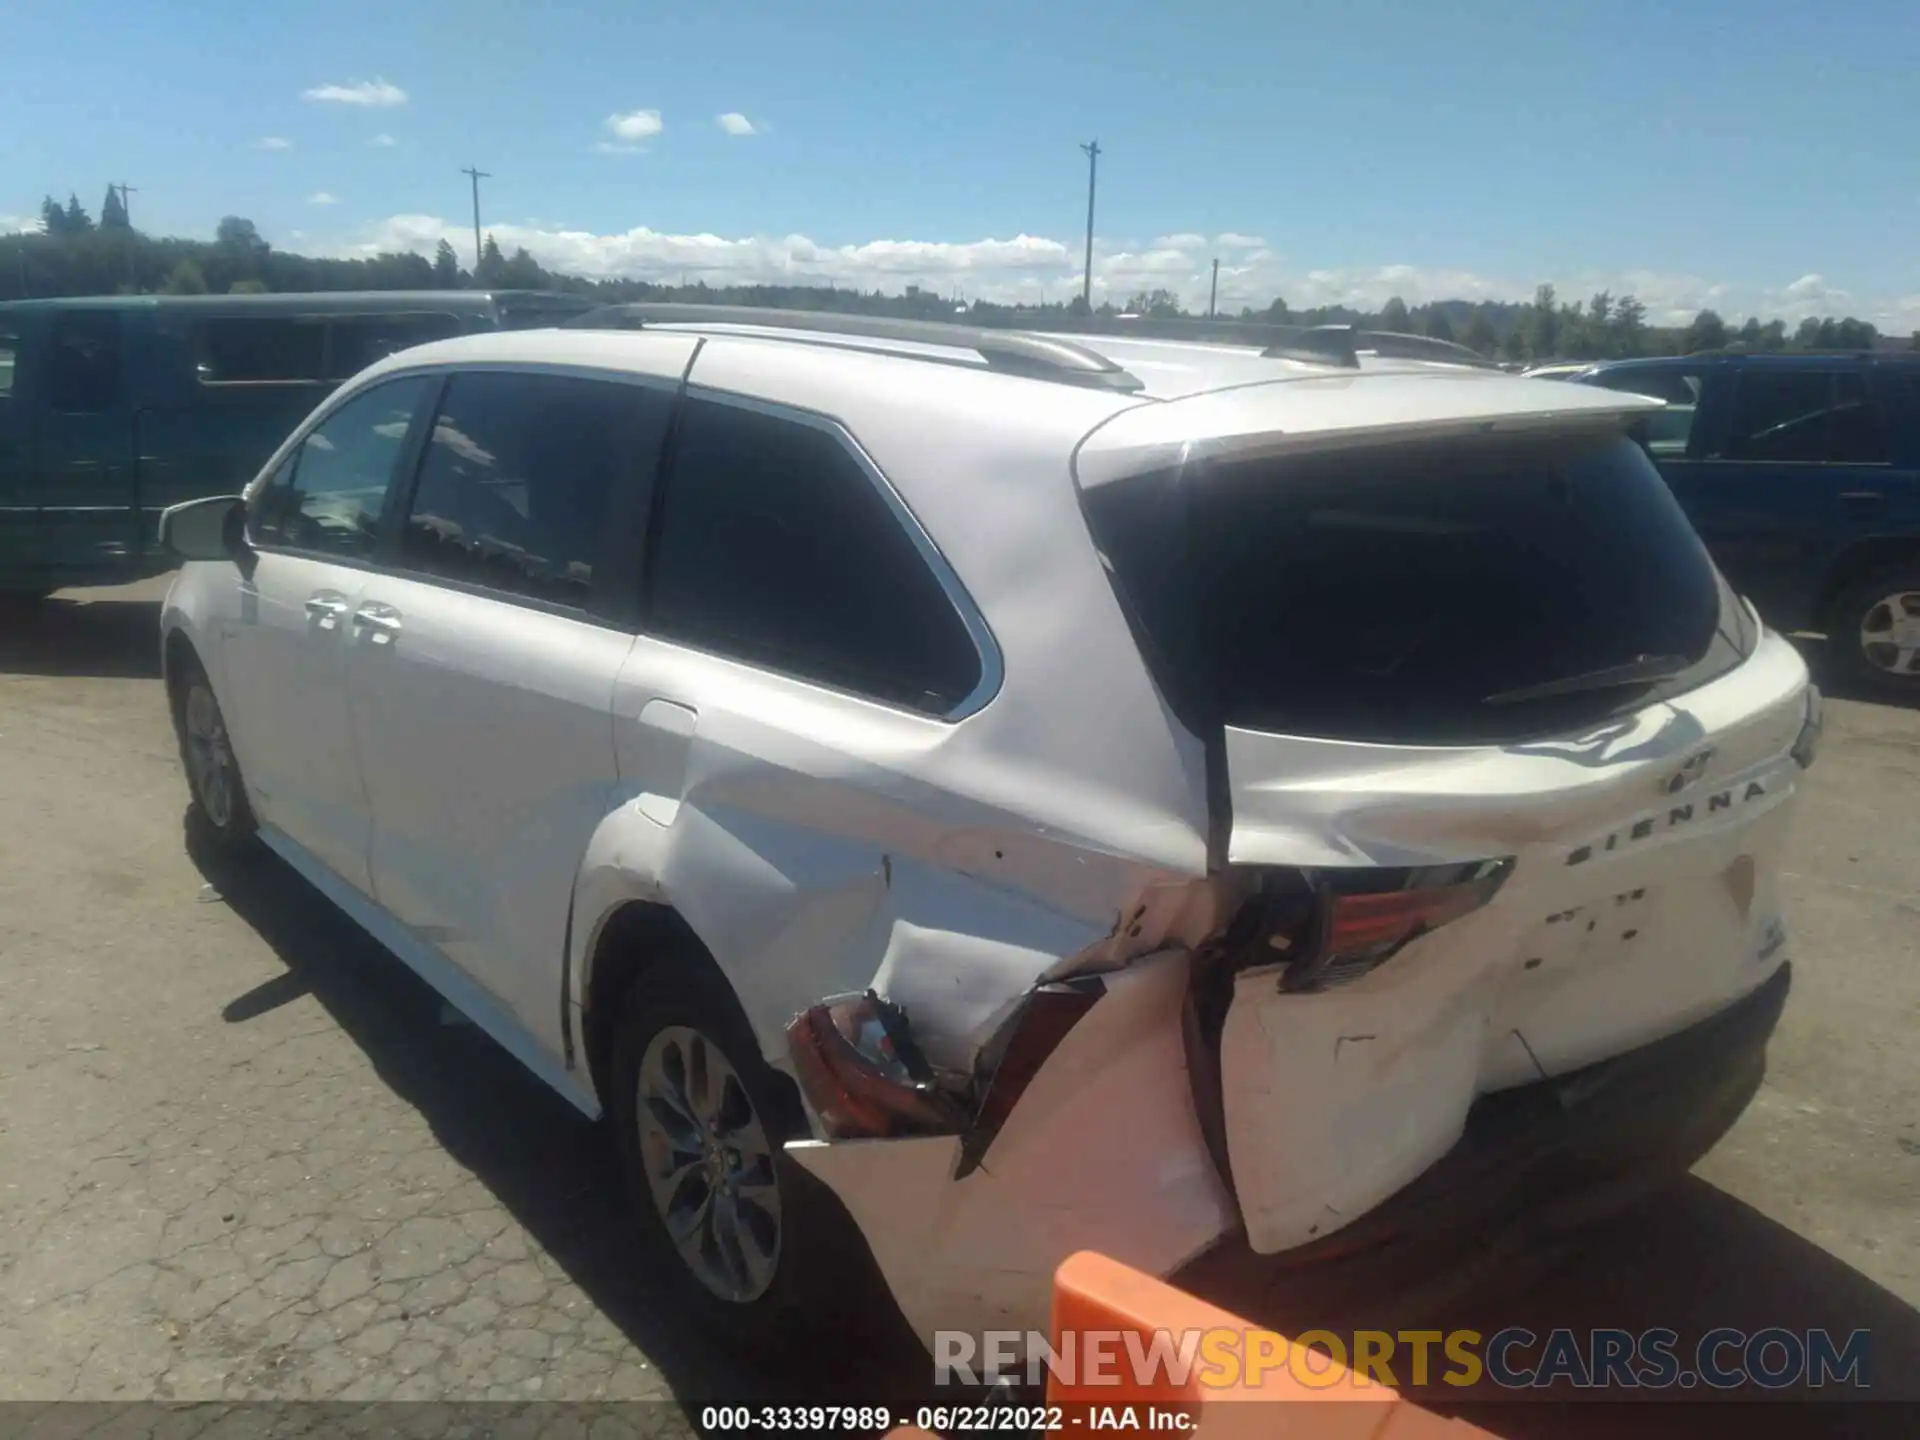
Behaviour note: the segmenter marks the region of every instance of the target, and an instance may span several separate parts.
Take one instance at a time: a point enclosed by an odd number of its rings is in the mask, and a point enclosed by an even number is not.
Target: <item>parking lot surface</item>
[[[745,1383],[688,1339],[652,1299],[628,1252],[605,1141],[274,860],[209,879],[183,845],[185,794],[157,680],[157,583],[120,591],[74,592],[41,611],[0,613],[0,1399],[715,1399]],[[1797,981],[1762,1092],[1744,1119],[1678,1192],[1584,1239],[1545,1272],[1482,1288],[1448,1320],[1486,1331],[1508,1325],[1870,1327],[1883,1362],[1920,1354],[1920,712],[1840,698],[1807,789],[1785,878]],[[1237,1262],[1196,1276],[1247,1307],[1275,1301],[1256,1267]]]

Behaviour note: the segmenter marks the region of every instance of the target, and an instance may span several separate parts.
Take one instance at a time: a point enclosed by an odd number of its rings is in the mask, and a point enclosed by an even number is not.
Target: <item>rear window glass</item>
[[[333,319],[330,324],[325,378],[342,381],[397,351],[458,335],[463,327],[457,317],[445,314],[420,313],[410,314],[353,316]]]
[[[205,384],[315,383],[321,379],[325,327],[319,320],[287,317],[246,317],[208,320],[195,328],[194,341],[198,379]]]
[[[1462,442],[1354,450],[1203,468],[1118,482],[1086,492],[1088,518],[1153,666],[1186,718],[1281,733],[1400,743],[1490,742],[1542,734],[1648,701],[1651,683],[1520,700],[1511,693],[1657,655],[1691,668],[1681,684],[1699,684],[1720,623],[1722,587],[1691,527],[1640,448],[1614,434],[1521,443]]]

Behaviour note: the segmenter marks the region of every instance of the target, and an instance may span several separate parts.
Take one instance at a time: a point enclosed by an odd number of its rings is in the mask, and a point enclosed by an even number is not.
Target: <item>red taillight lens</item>
[[[1322,873],[1320,886],[1320,923],[1313,944],[1286,970],[1281,984],[1288,990],[1322,989],[1358,978],[1383,964],[1409,942],[1480,909],[1490,901],[1513,869],[1511,858],[1443,869]]]
[[[908,1032],[904,1014],[872,992],[826,999],[795,1017],[787,1032],[796,1078],[828,1139],[873,1138],[950,1132],[959,1129],[965,1118],[956,1105],[935,1088],[933,1077]]]
[[[1331,953],[1342,954],[1385,946],[1399,946],[1421,933],[1436,929],[1485,905],[1491,894],[1475,884],[1436,889],[1335,896],[1332,902],[1326,944]]]

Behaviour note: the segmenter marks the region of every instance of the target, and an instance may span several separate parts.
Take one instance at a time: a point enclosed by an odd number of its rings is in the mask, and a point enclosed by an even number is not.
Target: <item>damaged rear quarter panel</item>
[[[835,1190],[862,1229],[910,1324],[930,1345],[934,1329],[1045,1328],[1054,1269],[1075,1250],[1094,1249],[1154,1274],[1167,1274],[1214,1243],[1238,1223],[1233,1201],[1212,1162],[1192,1103],[1181,1022],[1190,962],[1182,950],[1143,957],[1107,978],[1107,993],[1069,1033],[1033,1080],[977,1171],[954,1181],[960,1143],[953,1137],[791,1144],[788,1153]]]
[[[1073,835],[1038,833],[1018,815],[959,797],[917,775],[939,772],[973,720],[954,727],[815,692],[778,677],[748,675],[744,683],[773,693],[701,706],[674,805],[652,806],[639,776],[627,782],[590,846],[576,891],[576,923],[571,1004],[591,1004],[596,938],[606,916],[631,899],[671,905],[689,925],[735,989],[767,1061],[788,1067],[785,1028],[796,1014],[826,996],[874,988],[905,1010],[914,1034],[936,1069],[966,1072],[980,1043],[1040,977],[1063,960],[1111,941],[1131,896],[1188,883],[1193,877],[1109,853]]]

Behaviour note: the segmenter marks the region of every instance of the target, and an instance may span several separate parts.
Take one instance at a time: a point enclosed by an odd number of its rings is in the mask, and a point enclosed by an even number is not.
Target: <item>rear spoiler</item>
[[[1121,411],[1098,426],[1081,442],[1073,463],[1078,484],[1088,488],[1205,459],[1249,459],[1264,455],[1431,437],[1623,428],[1633,417],[1662,408],[1662,402],[1618,391],[1481,370],[1435,369],[1305,377],[1232,387]]]

